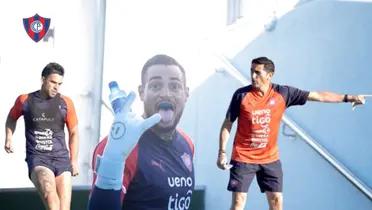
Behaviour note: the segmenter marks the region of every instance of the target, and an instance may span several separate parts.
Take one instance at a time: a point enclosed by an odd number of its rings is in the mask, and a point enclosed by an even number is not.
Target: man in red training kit
[[[283,201],[282,194],[282,179],[283,175],[278,150],[277,139],[281,119],[285,109],[293,105],[303,105],[308,101],[314,101],[334,103],[349,102],[353,103],[353,106],[357,105],[364,104],[365,100],[363,96],[342,95],[330,92],[311,92],[298,89],[293,87],[280,85],[271,83],[275,68],[274,63],[269,59],[265,57],[260,57],[252,60],[251,67],[251,72],[252,84],[238,89],[233,95],[230,105],[220,131],[219,149],[218,153],[217,166],[221,169],[227,169],[231,167],[230,172],[230,177],[227,190],[232,191],[232,201],[231,210],[242,210],[245,206],[248,189],[255,175],[256,176],[261,192],[265,192],[268,200],[270,210],[281,210]],[[231,160],[231,165],[227,164],[226,147],[229,138],[232,125],[237,118],[238,120],[237,131],[235,137]]]

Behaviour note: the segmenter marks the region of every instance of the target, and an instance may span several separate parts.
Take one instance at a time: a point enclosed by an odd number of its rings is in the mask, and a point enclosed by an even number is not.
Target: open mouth
[[[173,120],[174,112],[174,105],[168,102],[160,102],[158,106],[158,112],[161,116],[162,120],[161,121],[165,123],[168,123],[172,121]]]
[[[173,104],[172,104],[168,102],[161,102],[160,104],[159,102],[158,109],[159,110],[172,110],[173,112],[174,108]]]

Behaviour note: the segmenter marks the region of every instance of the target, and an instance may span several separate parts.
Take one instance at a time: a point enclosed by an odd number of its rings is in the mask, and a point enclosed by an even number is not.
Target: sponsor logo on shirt
[[[192,193],[193,179],[190,177],[168,177],[168,185],[172,188],[189,188],[184,196],[178,193],[174,195],[169,196],[168,205],[168,210],[188,210],[190,206]]]
[[[35,149],[38,151],[52,151],[53,147],[53,140],[52,142],[53,136],[53,131],[50,129],[44,129],[43,131],[39,131],[35,130],[34,132],[36,145],[35,144]]]
[[[54,118],[52,117],[47,117],[44,112],[40,114],[42,115],[38,117],[34,117],[32,120],[35,122],[50,122],[54,121]]]
[[[162,161],[161,160],[157,161],[155,160],[151,160],[151,165],[156,167],[160,169],[161,171],[165,171],[164,166],[163,168]]]
[[[169,197],[168,208],[168,210],[188,210],[190,206],[191,202],[191,200],[192,190],[188,190],[186,196],[179,196],[177,192],[176,195],[174,197],[172,196]]]
[[[253,126],[251,138],[247,139],[247,140],[251,142],[250,144],[250,148],[257,148],[255,149],[261,148],[265,148],[267,145],[270,132],[269,123],[270,125],[272,115],[271,114],[271,110],[269,109],[257,109],[259,110],[254,110],[252,113],[252,126]],[[274,99],[271,99],[269,103],[271,104],[271,100],[273,104],[274,103],[275,103]]]

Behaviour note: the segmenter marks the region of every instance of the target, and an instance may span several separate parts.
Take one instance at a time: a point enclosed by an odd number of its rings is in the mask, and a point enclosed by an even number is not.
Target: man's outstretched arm
[[[309,93],[308,100],[310,101],[314,101],[330,103],[336,103],[347,102],[354,103],[354,107],[356,105],[361,105],[365,103],[365,97],[362,95],[355,95],[341,94],[330,92],[325,92],[327,91],[321,92],[319,92],[313,91]]]

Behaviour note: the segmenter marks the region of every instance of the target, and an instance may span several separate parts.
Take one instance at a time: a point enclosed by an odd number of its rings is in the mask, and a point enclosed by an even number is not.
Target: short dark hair
[[[47,64],[44,68],[41,75],[46,78],[47,77],[51,74],[55,74],[54,73],[58,74],[62,76],[64,76],[64,68],[59,64],[54,62],[50,62],[52,63]]]
[[[173,65],[178,66],[181,71],[183,75],[185,84],[186,84],[186,77],[184,68],[173,58],[167,55],[163,54],[159,54],[150,58],[144,65],[142,69],[141,75],[141,79],[142,85],[145,84],[145,75],[147,71],[151,66],[156,65]]]
[[[266,72],[270,72],[274,73],[275,71],[275,66],[273,62],[273,61],[266,57],[260,57],[256,58],[252,60],[252,64],[263,64],[264,66],[264,70],[268,71]]]

